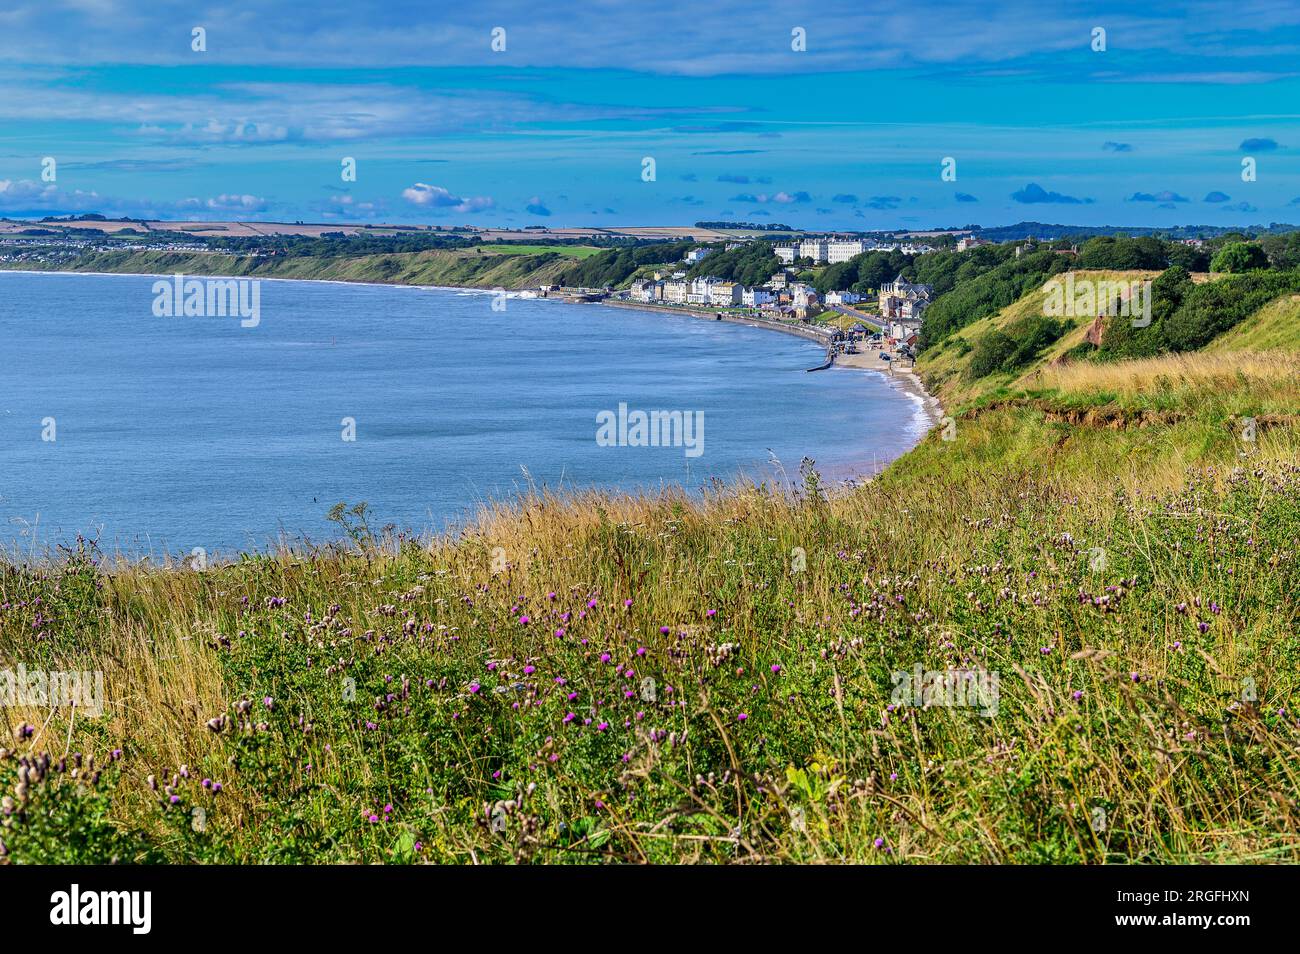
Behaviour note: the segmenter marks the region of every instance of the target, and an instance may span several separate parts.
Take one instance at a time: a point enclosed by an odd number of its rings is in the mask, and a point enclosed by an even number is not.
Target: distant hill
[[[1282,223],[1273,223],[1267,226],[1234,226],[1188,225],[1172,227],[1134,226],[1083,226],[1026,221],[1007,226],[989,228],[967,227],[981,238],[996,242],[1021,240],[1032,237],[1040,239],[1087,238],[1098,236],[1123,234],[1133,236],[1157,235],[1176,239],[1191,238],[1212,238],[1231,233],[1254,235],[1300,231],[1300,226]]]

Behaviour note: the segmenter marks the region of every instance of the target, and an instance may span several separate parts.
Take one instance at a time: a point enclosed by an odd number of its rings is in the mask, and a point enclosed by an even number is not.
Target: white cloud
[[[461,197],[453,194],[444,187],[418,182],[403,190],[401,194],[406,201],[423,208],[443,208],[462,213],[480,211],[495,207],[495,201],[489,196]]]

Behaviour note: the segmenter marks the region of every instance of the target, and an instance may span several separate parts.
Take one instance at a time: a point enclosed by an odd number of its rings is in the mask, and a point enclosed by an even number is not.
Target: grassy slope
[[[1288,295],[1277,300],[1211,343],[1205,350],[1212,352],[1251,351],[1274,350],[1290,352],[1300,352],[1300,295]]]
[[[407,284],[451,285],[471,287],[515,289],[553,283],[577,258],[557,251],[540,254],[504,254],[492,250],[459,249],[336,258],[301,257],[285,258],[256,258],[209,253],[171,253],[156,251],[114,251],[86,255],[77,260],[71,270],[126,273],[216,275]]]
[[[937,430],[872,484],[825,498],[813,484],[793,499],[752,487],[708,498],[540,497],[484,515],[463,538],[252,558],[202,572],[134,567],[107,573],[75,558],[51,573],[11,567],[0,578],[0,656],[49,667],[105,669],[111,715],[73,725],[74,749],[122,750],[89,796],[54,771],[26,791],[25,819],[0,833],[16,859],[290,860],[1075,862],[1300,860],[1300,726],[1291,711],[1300,667],[1300,434],[1283,410],[1298,406],[1293,357],[1195,355],[1125,366],[1037,368],[991,386],[963,383],[955,353],[930,365],[957,420],[947,436]],[[987,719],[964,707],[891,708],[892,672],[977,666],[1000,674],[998,713]],[[19,751],[62,753],[67,725],[61,712],[7,710],[37,728]],[[1246,412],[1261,416],[1252,440],[1236,426]],[[15,761],[0,762],[0,786],[11,787]],[[194,831],[193,808],[205,810],[206,828]],[[1022,301],[990,322],[1014,320]]]

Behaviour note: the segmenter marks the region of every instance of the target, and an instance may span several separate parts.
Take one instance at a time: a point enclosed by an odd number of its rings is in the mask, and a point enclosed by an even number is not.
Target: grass
[[[550,253],[555,253],[581,260],[600,253],[605,249],[590,246],[558,245],[522,245],[485,243],[479,247],[494,254],[515,255],[538,255]]]
[[[483,511],[469,531],[432,540],[370,534],[366,510],[340,511],[341,541],[330,547],[263,554],[208,568],[108,564],[87,544],[54,565],[0,565],[0,660],[30,669],[103,671],[107,709],[100,718],[36,704],[0,710],[12,734],[0,764],[3,857],[9,861],[585,863],[589,862],[1172,863],[1300,861],[1300,722],[1293,713],[1300,654],[1300,430],[1281,412],[1247,436],[1235,425],[1241,412],[1295,406],[1294,358],[1210,353],[1122,365],[1038,366],[1030,388],[1011,381],[963,409],[872,482],[829,492],[806,466],[790,492],[763,486],[715,487],[704,496],[536,495]],[[971,671],[999,681],[971,706],[948,705],[932,683],[927,705],[895,691],[918,664],[924,672]]]
[[[1300,295],[1287,295],[1275,301],[1212,342],[1206,350],[1212,352],[1257,351],[1271,350],[1300,353]]]
[[[283,258],[243,256],[209,252],[175,253],[156,251],[118,250],[85,254],[71,263],[60,263],[55,267],[81,271],[123,273],[211,275],[399,284],[518,289],[556,283],[576,259],[555,247],[539,254],[509,253],[478,248],[337,257],[302,256]]]

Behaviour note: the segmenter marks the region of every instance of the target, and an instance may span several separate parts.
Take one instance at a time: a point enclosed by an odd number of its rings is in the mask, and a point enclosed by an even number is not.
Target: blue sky
[[[1158,13],[1131,12],[1131,4],[786,2],[518,3],[347,2],[190,4],[158,0],[9,0],[0,12],[0,216],[82,211],[165,218],[462,223],[501,225],[664,225],[716,219],[780,222],[807,228],[865,229],[1043,221],[1082,224],[1245,224],[1300,221],[1300,5],[1293,2],[1175,3]],[[356,182],[340,178],[342,158],[356,159]],[[192,50],[193,27],[206,29],[206,51]],[[941,178],[943,158],[956,159],[956,182]],[[54,182],[41,179],[44,156],[56,159]],[[1256,181],[1241,178],[1244,158],[1255,160]],[[655,159],[655,181],[641,179],[645,157]],[[495,28],[504,30],[505,50],[491,49]],[[1096,28],[1105,29],[1105,50],[1093,50]]]

